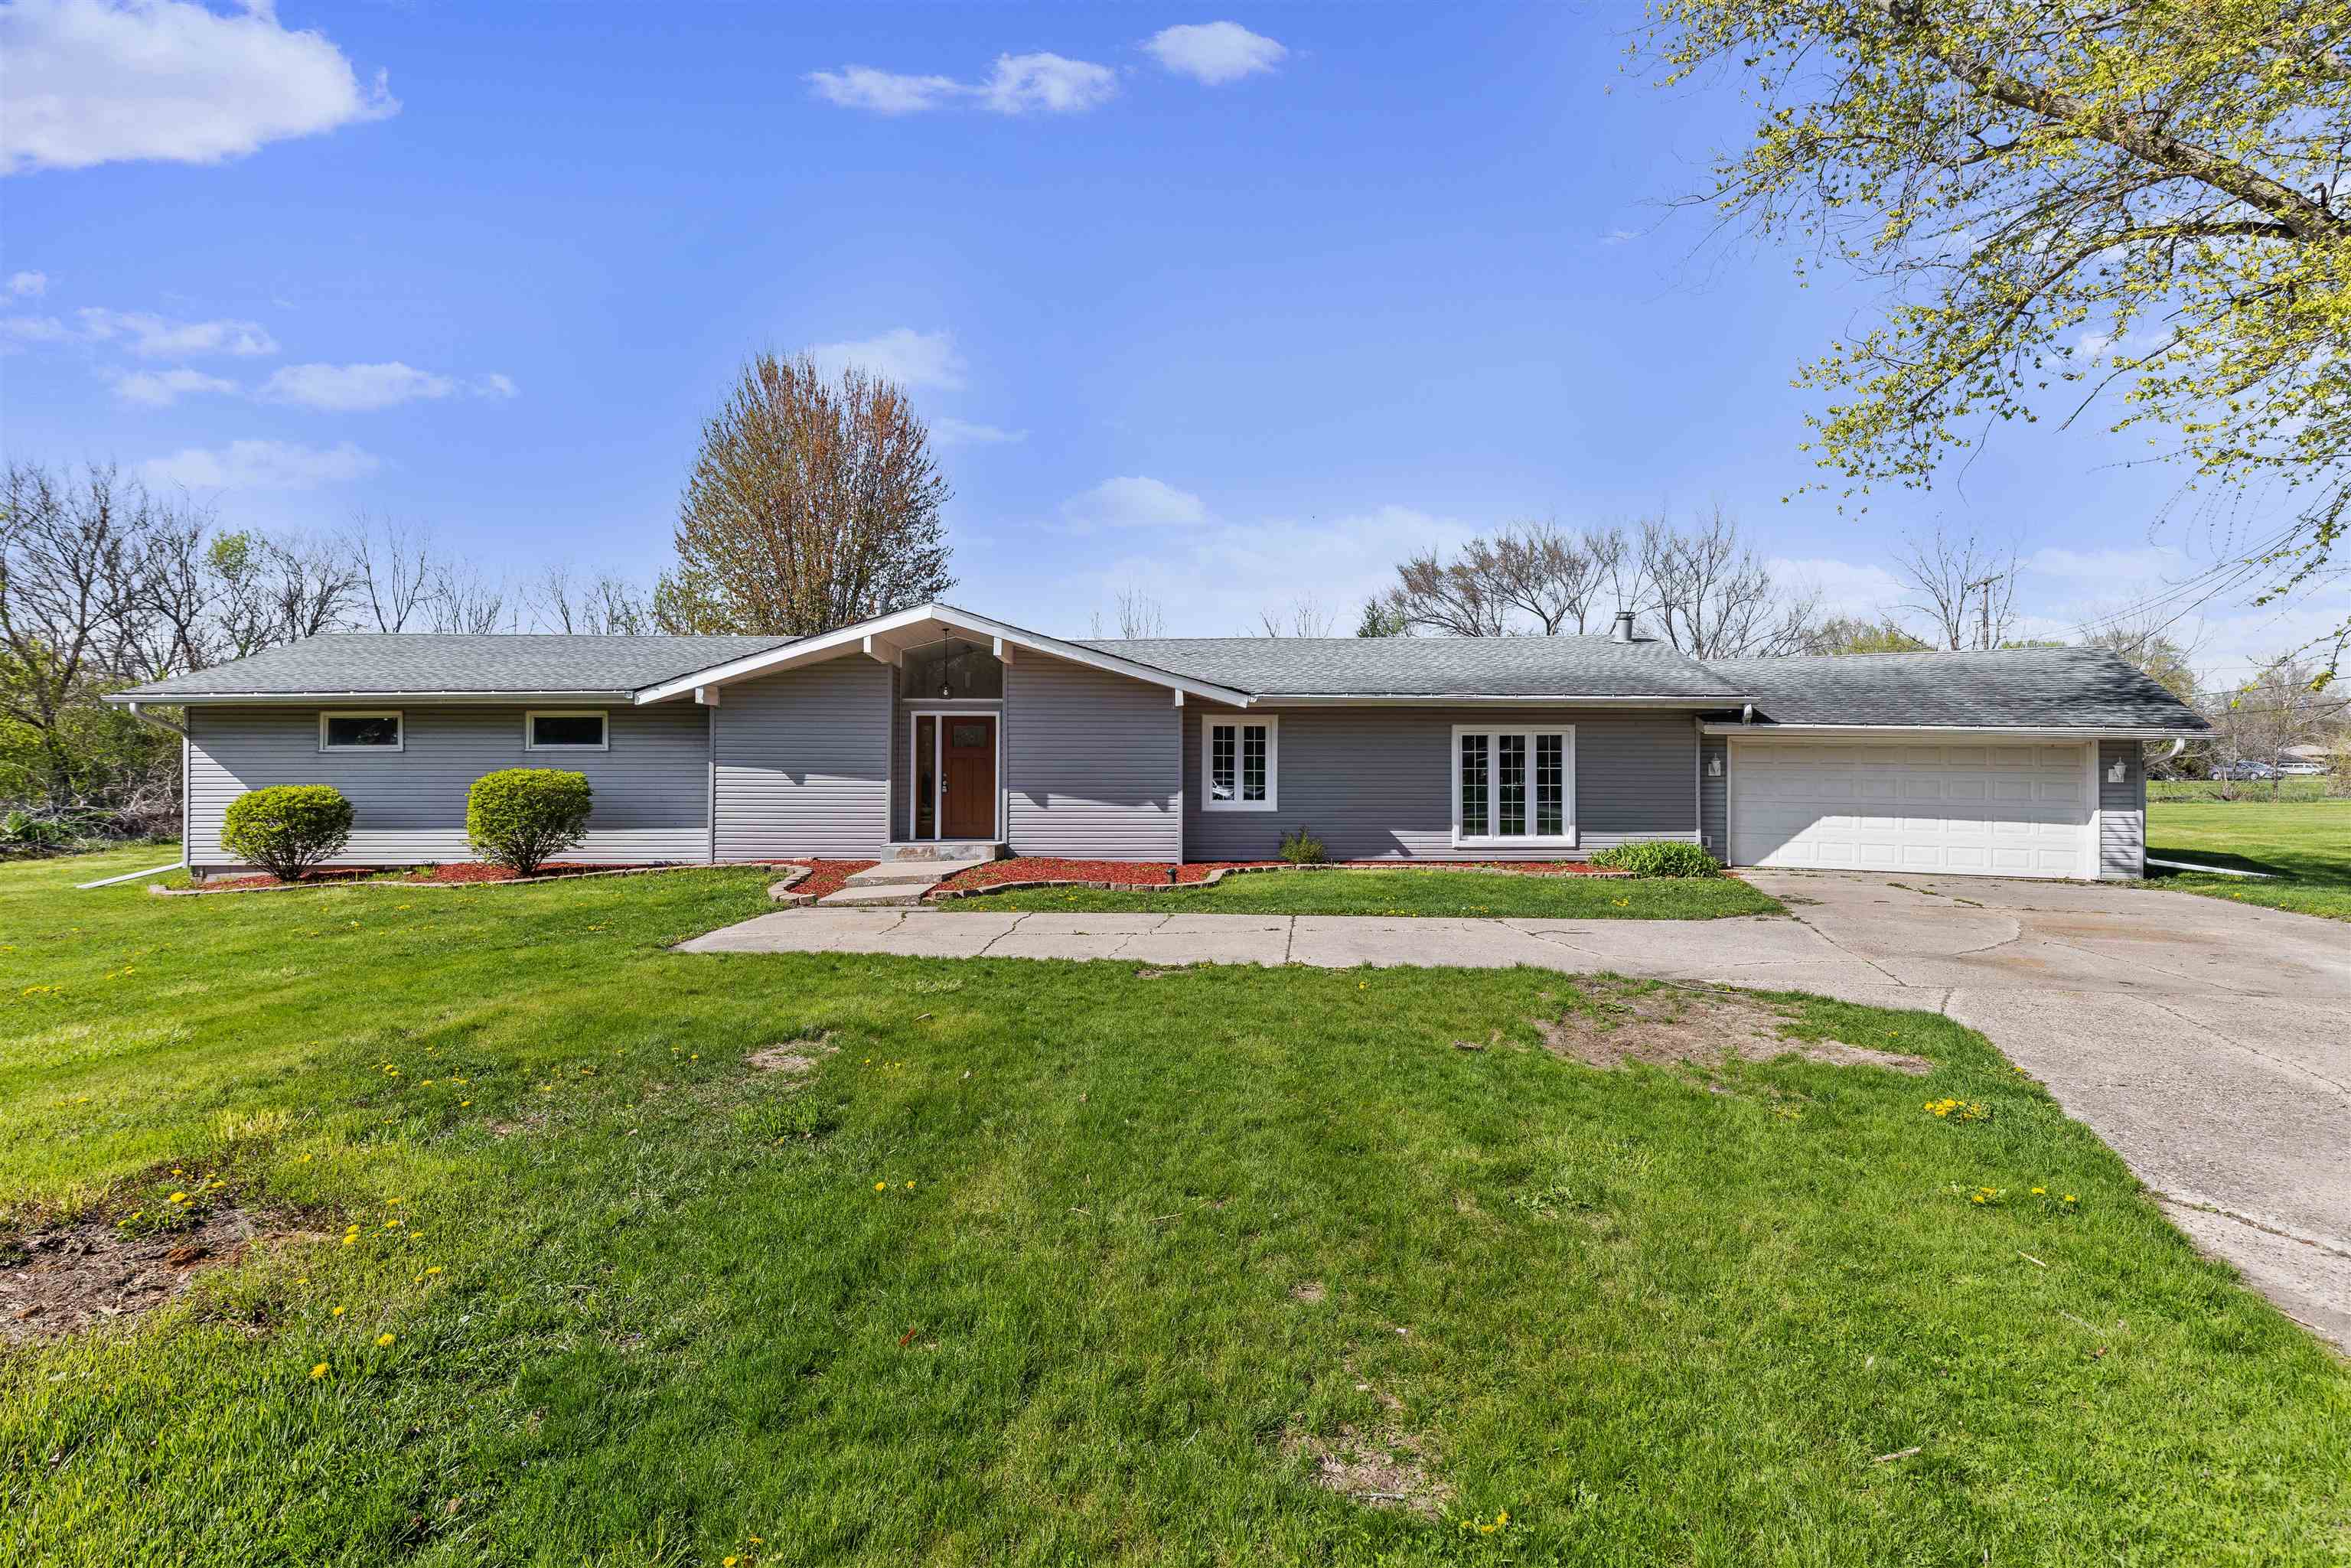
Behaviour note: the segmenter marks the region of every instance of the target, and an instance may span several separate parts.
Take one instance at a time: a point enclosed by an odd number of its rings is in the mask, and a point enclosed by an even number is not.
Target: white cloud
[[[871,339],[812,345],[805,352],[825,371],[833,375],[852,365],[897,383],[904,389],[959,390],[967,365],[955,348],[951,332],[920,333],[910,328],[899,328]]]
[[[2171,547],[2150,545],[2142,547],[2080,551],[2061,547],[2043,547],[2022,561],[2024,571],[2064,579],[2109,583],[2123,580],[2137,582],[2185,573],[2190,568],[2188,556]]]
[[[853,64],[837,71],[812,71],[804,76],[817,97],[828,103],[888,115],[901,115],[967,104],[998,113],[1016,115],[1037,111],[1059,113],[1078,112],[1097,107],[1116,94],[1117,76],[1111,68],[1039,51],[1029,55],[998,55],[986,81],[967,84],[945,76],[897,74]]]
[[[988,424],[969,422],[951,417],[941,417],[931,421],[929,426],[932,434],[943,444],[994,444],[1024,442],[1028,436],[1028,431],[1012,431]]]
[[[1774,557],[1766,563],[1775,579],[1819,590],[1823,612],[1870,619],[1891,611],[1907,591],[1902,580],[1885,568],[1829,558],[1798,558]]]
[[[151,459],[141,465],[141,476],[152,483],[175,485],[193,489],[257,489],[298,490],[366,477],[381,467],[378,458],[347,441],[332,448],[317,448],[270,440],[239,440],[219,449],[187,448],[167,456]]]
[[[82,168],[113,161],[151,160],[206,163],[249,154],[268,141],[313,134],[398,112],[382,74],[363,86],[347,57],[320,33],[281,26],[268,0],[248,0],[228,14],[184,0],[16,0],[0,12],[0,53],[8,58],[9,90],[0,109],[0,172]]]
[[[852,65],[838,72],[814,70],[804,77],[820,99],[834,105],[891,115],[910,113],[940,108],[972,90],[946,77],[903,75]]]
[[[207,353],[255,356],[272,354],[279,350],[277,341],[257,322],[226,319],[188,322],[177,321],[143,312],[124,312],[91,307],[78,311],[84,338],[100,341],[124,340],[132,352],[142,357],[173,357]]]
[[[447,377],[423,371],[398,361],[340,365],[312,363],[285,366],[273,373],[258,391],[262,399],[336,412],[369,412],[414,400],[444,398],[457,390],[456,382]]]
[[[1209,522],[1209,511],[1199,497],[1148,476],[1113,476],[1062,504],[1062,518],[1079,529],[1194,528]]]
[[[1116,73],[1110,68],[1042,52],[1018,56],[998,56],[987,82],[979,90],[982,106],[994,112],[1017,115],[1039,110],[1056,113],[1079,112],[1097,107],[1116,94]]]
[[[49,281],[46,274],[38,271],[24,270],[10,275],[6,281],[7,293],[17,298],[40,298],[45,294]]]
[[[1395,583],[1395,562],[1428,549],[1456,549],[1478,528],[1468,523],[1402,506],[1391,505],[1325,520],[1265,519],[1219,524],[1165,537],[1166,547],[1112,562],[1091,586],[1094,594],[1092,606],[1079,606],[1071,624],[1082,623],[1082,609],[1107,606],[1130,584],[1162,602],[1170,635],[1257,633],[1260,612],[1279,609],[1301,595],[1297,585],[1309,584],[1313,600],[1330,613],[1339,634],[1351,633],[1363,601]]]
[[[1153,37],[1144,47],[1166,68],[1207,85],[1219,85],[1273,68],[1289,52],[1281,44],[1228,20],[1207,24],[1169,26]]]
[[[75,335],[66,324],[55,318],[19,315],[0,319],[0,337],[13,342],[59,342],[68,340]]]
[[[1640,237],[1639,232],[1620,227],[1608,229],[1602,236],[1602,244],[1612,246],[1622,245]]]
[[[505,400],[517,395],[518,388],[512,379],[501,373],[490,372],[476,378],[473,389],[476,395]]]
[[[124,402],[150,408],[172,405],[182,395],[195,393],[235,393],[240,390],[236,382],[186,368],[169,371],[128,372],[118,377],[112,384],[117,396]]]

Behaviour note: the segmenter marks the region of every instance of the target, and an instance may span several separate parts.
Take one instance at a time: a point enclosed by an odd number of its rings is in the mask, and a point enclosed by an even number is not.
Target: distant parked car
[[[2272,764],[2253,759],[2245,759],[2215,767],[2211,775],[2214,779],[2244,781],[2274,779],[2282,776],[2280,769]]]

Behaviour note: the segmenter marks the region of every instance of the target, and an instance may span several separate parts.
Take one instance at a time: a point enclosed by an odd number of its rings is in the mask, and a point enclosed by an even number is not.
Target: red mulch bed
[[[843,888],[850,875],[871,867],[879,862],[863,860],[838,861],[804,859],[773,863],[809,866],[810,875],[794,883],[789,891],[794,894],[819,898]]]
[[[1186,862],[1180,864],[1033,857],[1018,857],[989,862],[956,874],[943,885],[951,890],[991,886],[1001,883],[1062,880],[1133,886],[1158,886],[1202,883],[1216,870],[1270,868],[1285,863],[1276,861]],[[1353,861],[1334,864],[1379,869],[1503,870],[1532,874],[1614,876],[1623,874],[1573,862],[1440,862]]]

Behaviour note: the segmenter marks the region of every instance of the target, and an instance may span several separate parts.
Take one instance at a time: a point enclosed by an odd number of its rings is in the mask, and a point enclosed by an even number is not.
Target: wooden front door
[[[980,715],[941,716],[941,837],[951,840],[993,840],[997,835],[997,717]]]

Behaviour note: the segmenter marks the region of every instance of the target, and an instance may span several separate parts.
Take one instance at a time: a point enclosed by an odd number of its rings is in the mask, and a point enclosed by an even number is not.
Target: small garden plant
[[[1283,835],[1277,852],[1280,859],[1292,864],[1317,864],[1325,862],[1328,858],[1326,846],[1302,825]]]
[[[584,841],[592,807],[592,789],[583,773],[558,769],[514,768],[493,772],[476,779],[469,790],[466,824],[469,842],[487,862],[511,869],[519,876],[532,875],[544,862]]]
[[[1723,863],[1701,847],[1687,842],[1658,841],[1620,845],[1593,853],[1589,863],[1601,868],[1625,871],[1642,877],[1679,878],[1714,877],[1721,874]]]
[[[331,785],[274,786],[249,791],[231,801],[225,813],[222,841],[225,847],[250,863],[258,864],[283,881],[296,881],[308,870],[336,856],[349,841],[356,813],[350,801]]]

